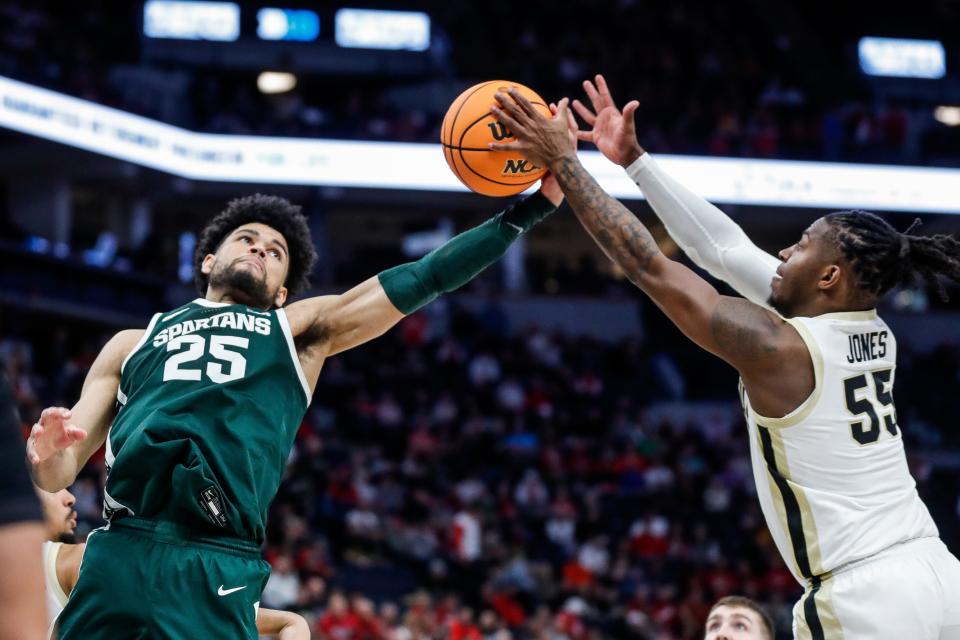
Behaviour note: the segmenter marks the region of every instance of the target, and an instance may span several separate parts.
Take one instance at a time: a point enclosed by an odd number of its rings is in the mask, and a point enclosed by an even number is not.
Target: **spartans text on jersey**
[[[199,330],[211,328],[226,328],[257,333],[263,335],[270,335],[271,329],[271,321],[269,317],[258,317],[244,313],[227,311],[208,318],[188,319],[158,331],[153,340],[153,346],[160,346],[179,336],[189,334]]]

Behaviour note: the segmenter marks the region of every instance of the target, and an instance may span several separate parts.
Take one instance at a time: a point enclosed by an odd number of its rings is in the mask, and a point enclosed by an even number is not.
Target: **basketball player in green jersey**
[[[556,209],[563,198],[554,179],[547,176],[538,191],[476,227],[457,236],[423,258],[385,271],[343,294],[309,298],[286,305],[288,298],[302,290],[316,258],[305,218],[285,199],[261,195],[235,200],[201,233],[196,258],[197,284],[204,297],[152,318],[146,329],[121,331],[104,346],[87,376],[78,402],[70,409],[48,407],[32,430],[26,450],[37,485],[50,492],[69,486],[92,453],[106,442],[107,479],[103,506],[108,525],[90,535],[77,585],[58,621],[61,638],[255,638],[256,609],[270,568],[260,557],[268,507],[277,490],[289,451],[326,358],[371,340],[442,293],[457,289],[503,255],[512,241]]]

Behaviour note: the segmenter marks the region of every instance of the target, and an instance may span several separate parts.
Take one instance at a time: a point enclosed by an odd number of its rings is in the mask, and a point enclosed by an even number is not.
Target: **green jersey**
[[[108,519],[123,511],[135,516],[175,522],[210,534],[234,536],[261,542],[264,538],[267,509],[278,488],[292,443],[310,400],[310,391],[299,362],[289,325],[282,309],[266,312],[240,305],[197,299],[173,311],[153,317],[143,337],[123,362],[118,397],[118,412],[109,432],[106,445],[107,479],[103,512]]]

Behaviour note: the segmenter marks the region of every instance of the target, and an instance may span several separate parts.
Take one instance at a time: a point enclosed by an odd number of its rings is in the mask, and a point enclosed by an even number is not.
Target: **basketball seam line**
[[[442,146],[448,149],[456,149],[464,151],[473,151],[478,152],[491,151],[490,149],[479,147],[481,148],[471,147],[465,147],[454,145],[446,144],[442,144]]]
[[[466,96],[459,106],[451,121],[450,132],[450,138],[452,142],[453,133],[457,120],[461,112],[463,107],[469,99],[472,96],[481,89],[489,84],[497,82],[499,81],[489,81],[478,86],[471,93]],[[455,174],[461,182],[463,184],[469,188],[469,186],[463,177],[455,162],[451,162],[450,164]],[[441,143],[446,150],[447,146],[443,141],[443,136],[441,136]],[[452,161],[454,158],[451,150],[450,155]]]

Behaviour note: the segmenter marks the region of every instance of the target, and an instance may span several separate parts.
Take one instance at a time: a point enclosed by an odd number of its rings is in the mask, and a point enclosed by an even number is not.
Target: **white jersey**
[[[912,539],[938,536],[938,530],[916,490],[915,480],[910,475],[893,399],[897,346],[891,329],[871,310],[789,319],[808,347],[815,372],[815,388],[806,401],[785,417],[773,419],[756,414],[741,386],[741,394],[750,434],[751,457],[758,494],[767,525],[784,560],[800,583],[814,588],[843,566]]]
[[[63,544],[59,542],[46,541],[43,545],[43,561],[46,592],[46,604],[48,616],[48,638],[52,635],[54,622],[67,603],[68,597],[64,592],[59,582],[56,569],[58,556]]]

